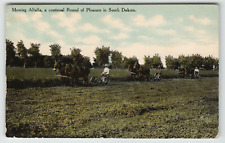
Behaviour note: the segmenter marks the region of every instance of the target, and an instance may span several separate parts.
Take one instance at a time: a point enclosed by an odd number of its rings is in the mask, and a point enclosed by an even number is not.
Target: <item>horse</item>
[[[136,68],[132,67],[134,66],[128,65],[128,69],[130,72],[130,76],[133,77],[138,77],[139,76],[138,73],[138,68],[134,67]]]
[[[139,73],[140,79],[143,79],[144,76],[147,80],[148,82],[150,79],[150,69],[146,67],[142,66],[139,68]]]
[[[187,78],[193,78],[194,76],[194,69],[193,68],[189,68],[185,67],[186,68],[180,68],[179,66],[178,70],[178,74],[180,77]]]
[[[178,67],[178,77],[180,77],[184,78],[185,76],[185,68]]]
[[[62,82],[64,85],[65,86],[68,82],[69,79],[65,72],[65,67],[63,63],[61,61],[57,62],[55,61],[53,70],[56,71],[58,71],[60,75],[60,78]]]
[[[150,69],[143,66],[137,67],[133,67],[130,65],[128,65],[128,69],[130,72],[131,77],[139,77],[140,80],[143,80],[144,76],[147,80],[148,82],[150,79]]]
[[[54,65],[54,69],[52,70],[56,71],[60,71],[59,72],[61,76],[66,76],[65,71],[65,67],[62,63],[61,61],[57,62],[55,61]]]
[[[186,78],[194,78],[194,69],[192,68],[185,68],[185,74]]]
[[[55,62],[54,66],[54,70],[58,70],[61,76],[65,76],[66,77],[71,78],[71,83],[73,86],[74,82],[77,86],[79,83],[79,78],[83,78],[83,83],[86,85],[88,85],[88,77],[90,73],[90,69],[87,67],[83,66],[79,66],[70,64],[66,64],[65,66],[59,61],[57,62]]]

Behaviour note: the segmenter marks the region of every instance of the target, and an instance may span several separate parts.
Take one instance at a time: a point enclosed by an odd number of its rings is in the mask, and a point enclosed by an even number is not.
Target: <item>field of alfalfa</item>
[[[59,78],[51,69],[33,69],[11,68],[6,70],[8,85],[6,99],[6,126],[7,130],[6,135],[9,137],[63,137],[86,138],[98,138],[102,137],[107,138],[214,138],[218,132],[218,100],[219,96],[218,91],[218,71],[206,71],[202,72],[202,80],[192,79],[176,78],[176,72],[172,71],[163,71],[162,80],[158,82],[136,81],[129,80],[129,72],[126,70],[111,70],[110,75],[111,80],[109,84],[102,86],[94,84],[87,86],[78,86],[74,87],[68,86],[61,86]],[[99,76],[102,69],[95,69],[91,71],[91,76]],[[154,75],[153,70],[150,75]]]

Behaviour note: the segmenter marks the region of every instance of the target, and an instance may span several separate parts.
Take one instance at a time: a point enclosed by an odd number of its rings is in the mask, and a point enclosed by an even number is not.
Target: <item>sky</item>
[[[207,56],[211,55],[215,58],[219,58],[219,7],[215,4],[177,4],[173,5],[163,4],[121,5],[68,5],[6,5],[6,38],[14,42],[14,45],[22,39],[27,49],[30,48],[30,43],[40,43],[40,53],[44,55],[51,55],[49,44],[58,44],[62,47],[60,52],[65,55],[69,55],[72,48],[77,48],[81,49],[83,55],[90,57],[92,62],[95,56],[94,51],[97,47],[107,46],[112,50],[117,50],[127,57],[131,57],[136,56],[142,65],[144,56],[153,56],[159,54],[165,67],[165,56],[171,55],[176,58],[180,55],[186,55],[199,54],[202,56]],[[42,10],[42,12],[28,11],[32,8]],[[65,8],[63,12],[53,11]],[[122,9],[130,10],[123,13]]]

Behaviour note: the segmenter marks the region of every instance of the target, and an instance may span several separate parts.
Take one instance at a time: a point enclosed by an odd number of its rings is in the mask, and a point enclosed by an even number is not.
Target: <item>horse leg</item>
[[[77,76],[75,79],[76,86],[77,85],[81,84],[79,82],[79,78]]]
[[[84,76],[84,79],[85,85],[88,85],[88,75]]]
[[[71,78],[70,84],[73,88],[74,84],[74,78],[72,76]]]
[[[60,77],[62,82],[63,86],[66,86],[66,78],[64,77]]]

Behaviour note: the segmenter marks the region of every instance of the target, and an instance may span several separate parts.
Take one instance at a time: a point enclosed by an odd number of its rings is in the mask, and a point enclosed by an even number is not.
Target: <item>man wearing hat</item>
[[[107,64],[105,64],[105,67],[101,75],[101,81],[106,82],[108,81],[102,81],[104,80],[108,80],[109,74],[109,69]],[[104,78],[105,77],[107,78]]]
[[[109,75],[109,69],[107,64],[105,64],[105,67],[101,75],[105,76],[108,75]]]
[[[198,67],[195,67],[194,71],[194,75],[195,77],[199,76],[199,71]]]

